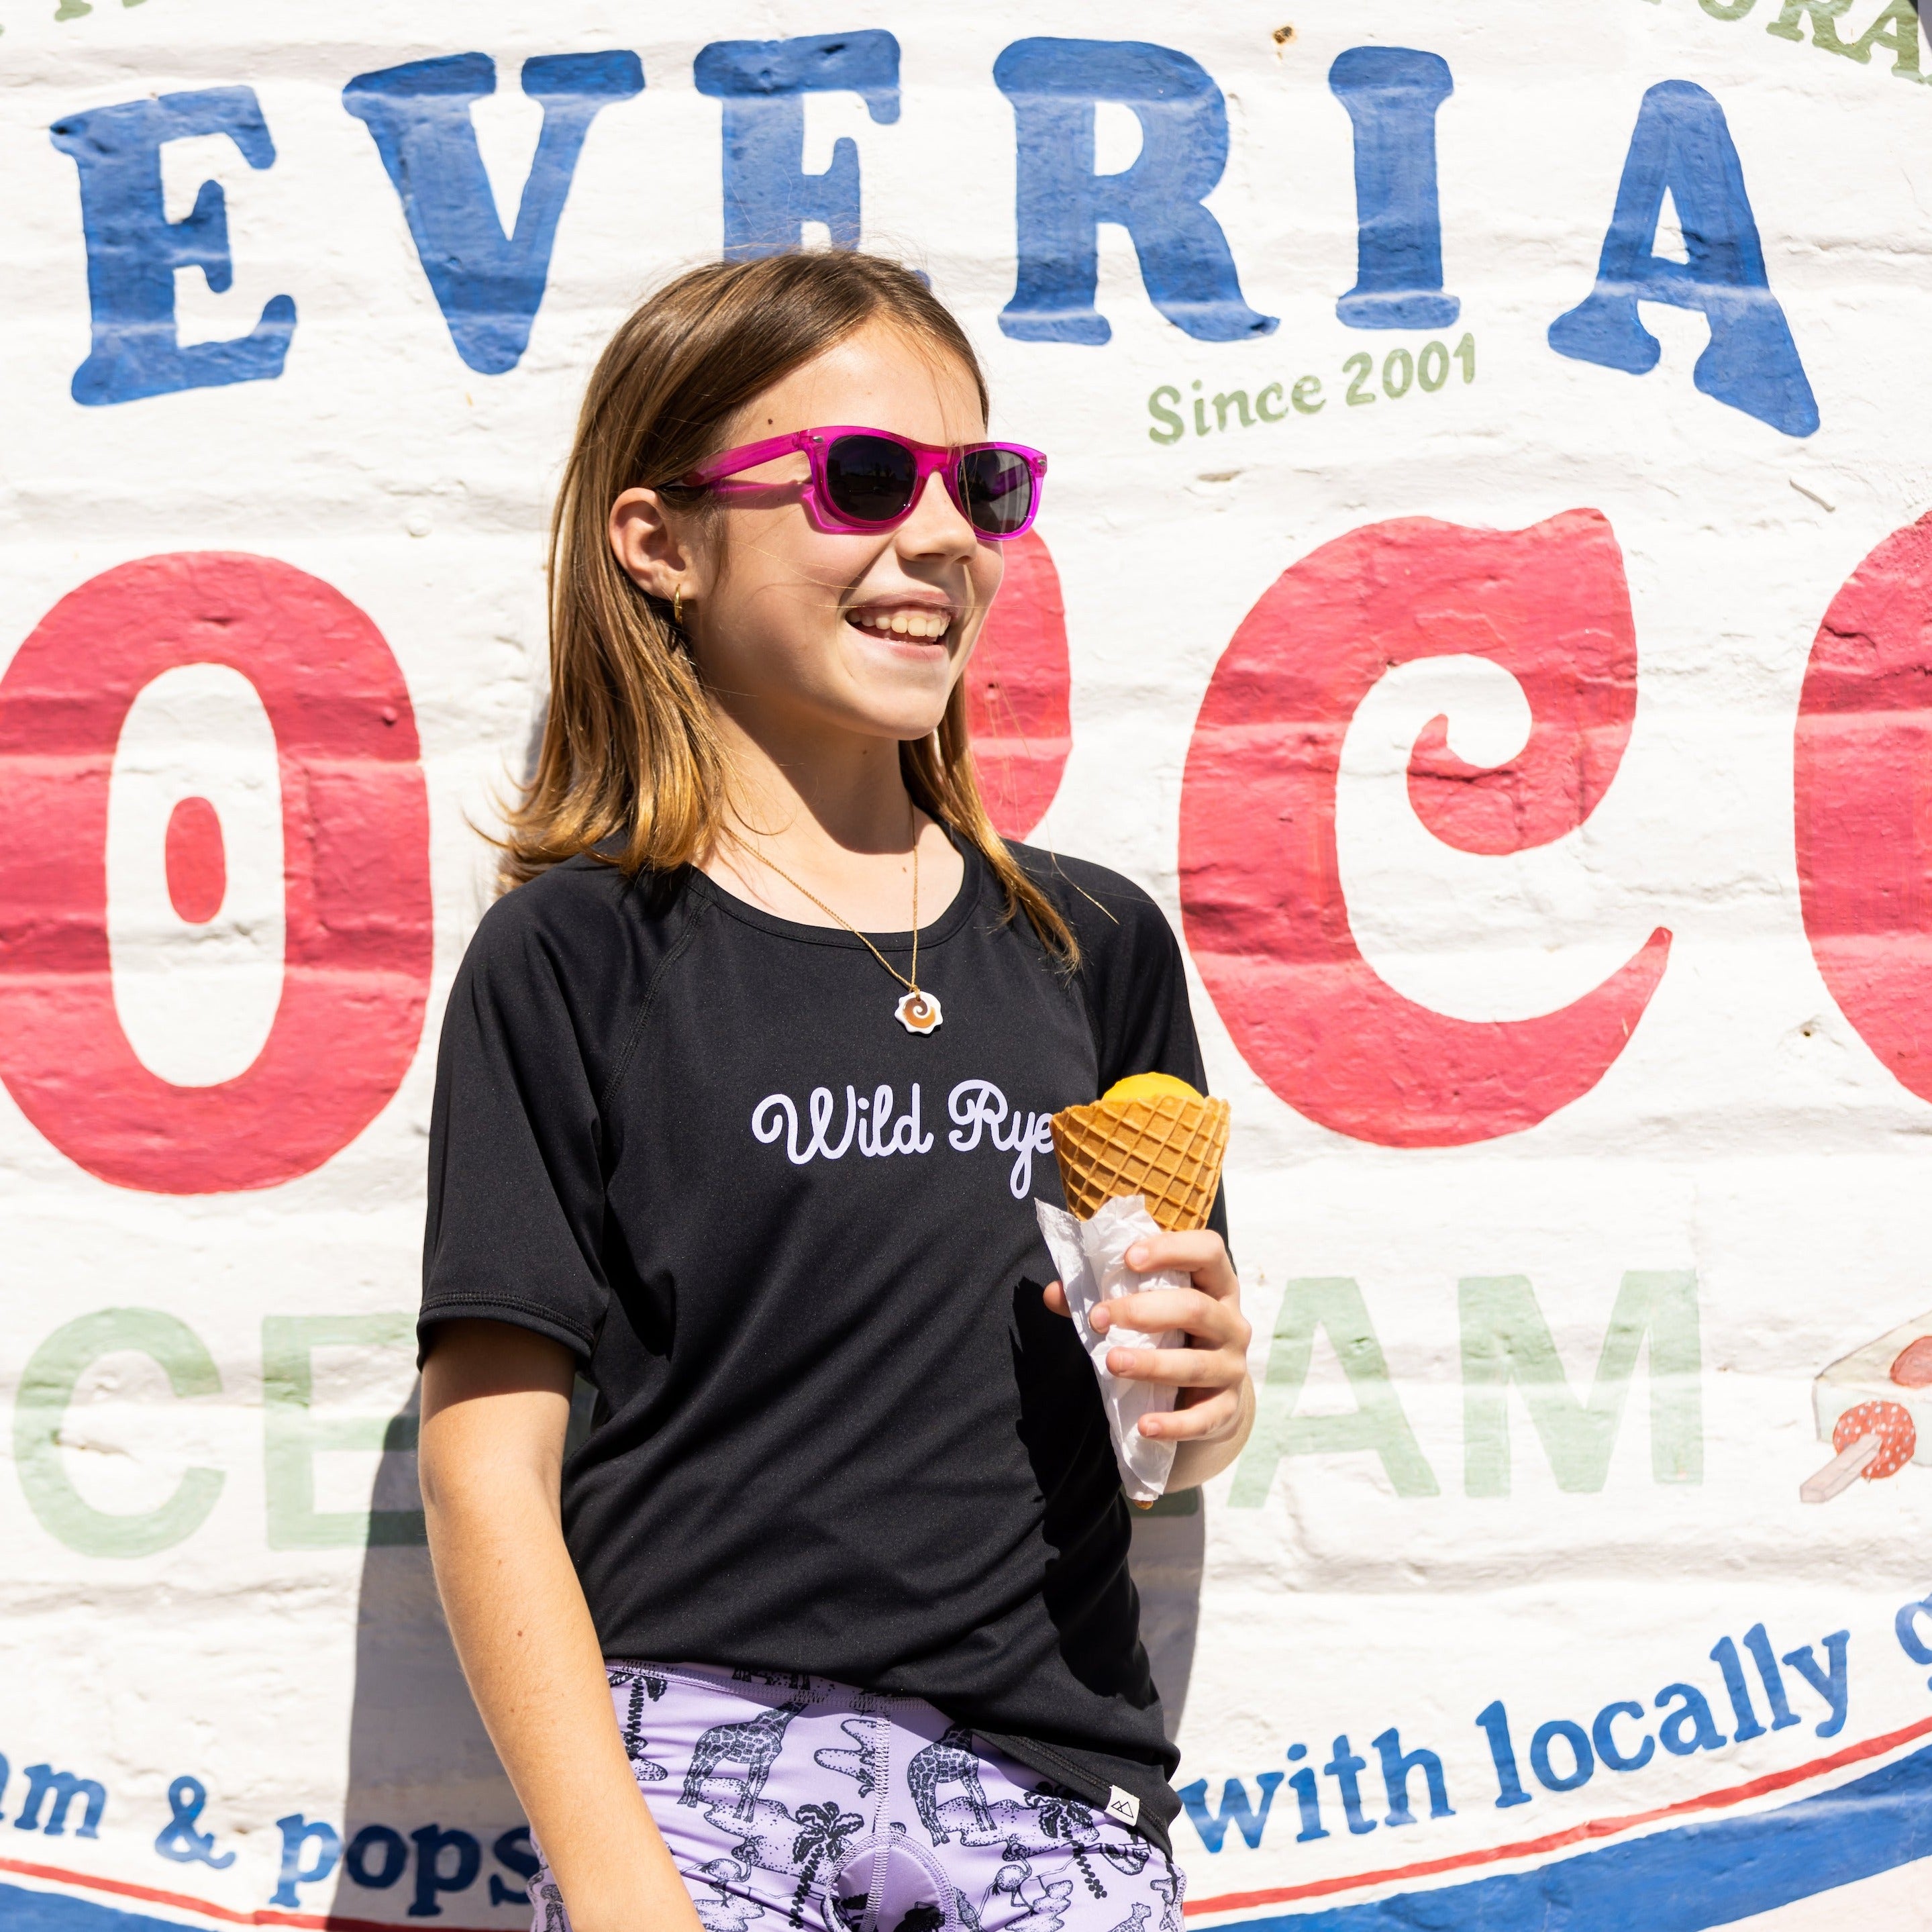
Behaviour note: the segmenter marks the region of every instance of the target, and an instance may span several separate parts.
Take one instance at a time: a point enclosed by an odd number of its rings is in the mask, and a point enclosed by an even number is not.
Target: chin
[[[844,706],[855,728],[874,735],[907,742],[922,738],[935,730],[944,716],[953,681],[949,665],[940,676],[926,676],[880,688],[881,680],[868,679],[848,691]]]
[[[865,728],[878,736],[903,742],[916,742],[929,736],[938,728],[944,714],[943,706],[936,712],[925,709],[916,712],[896,710],[888,713],[875,714],[868,720]]]

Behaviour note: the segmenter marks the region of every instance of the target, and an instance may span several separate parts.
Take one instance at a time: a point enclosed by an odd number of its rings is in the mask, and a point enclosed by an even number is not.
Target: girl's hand
[[[1189,1288],[1153,1290],[1099,1304],[1090,1316],[1096,1332],[1120,1331],[1121,1343],[1108,1349],[1105,1365],[1117,1377],[1172,1385],[1178,1390],[1174,1410],[1143,1416],[1138,1426],[1147,1438],[1172,1440],[1185,1452],[1199,1444],[1176,1468],[1170,1489],[1198,1484],[1226,1466],[1238,1452],[1252,1424],[1254,1404],[1246,1359],[1252,1331],[1241,1311],[1238,1280],[1221,1237],[1210,1230],[1146,1237],[1127,1250],[1127,1265],[1141,1274],[1171,1269],[1192,1276]],[[1175,1329],[1190,1338],[1184,1348],[1156,1348],[1144,1346],[1140,1337]],[[1046,1304],[1057,1314],[1070,1315],[1063,1286],[1056,1280],[1045,1290]]]

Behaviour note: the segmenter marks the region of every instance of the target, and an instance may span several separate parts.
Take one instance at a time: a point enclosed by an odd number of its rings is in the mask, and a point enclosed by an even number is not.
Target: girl
[[[1177,946],[1152,902],[1115,874],[1001,842],[974,789],[962,675],[1001,576],[1001,544],[1031,526],[1046,460],[986,438],[984,380],[959,326],[913,274],[876,257],[830,252],[699,269],[648,301],[618,332],[591,378],[552,532],[551,700],[536,773],[507,836],[504,896],[482,922],[451,995],[438,1066],[426,1246],[421,1471],[438,1580],[464,1669],[538,1843],[538,1932],[925,1932],[942,1927],[1179,1932],[1180,1880],[1167,1855],[1173,1753],[1137,1633],[1129,1526],[1099,1396],[1038,1236],[1031,1196],[1059,1199],[1046,1120],[1132,1072],[1203,1080]],[[1096,1324],[1187,1333],[1188,1348],[1115,1348],[1112,1369],[1178,1388],[1180,1406],[1141,1426],[1177,1441],[1174,1486],[1199,1484],[1237,1454],[1252,1417],[1238,1284],[1219,1232],[1149,1239],[1130,1262],[1190,1273],[1195,1286],[1102,1310]],[[574,1378],[596,1390],[588,1438],[564,1457]]]

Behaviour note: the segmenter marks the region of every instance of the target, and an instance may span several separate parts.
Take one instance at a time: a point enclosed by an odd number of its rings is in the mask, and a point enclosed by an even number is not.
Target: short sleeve
[[[1060,908],[1080,942],[1081,961],[1076,975],[1094,1028],[1101,1090],[1130,1074],[1167,1072],[1202,1088],[1204,1075],[1191,1013],[1181,949],[1160,907],[1144,891],[1119,874],[1081,860],[1021,848],[1028,870]]]
[[[1193,1022],[1181,947],[1160,908],[1146,892],[1115,873],[1082,861],[1026,850],[1022,861],[1066,916],[1081,944],[1082,962],[1076,974],[1094,1028],[1100,1092],[1124,1077],[1144,1072],[1169,1073],[1205,1093],[1208,1082]],[[1225,1193],[1220,1193],[1209,1225],[1226,1238]]]
[[[1150,900],[1125,908],[1120,932],[1089,952],[1087,982],[1098,1026],[1101,1090],[1133,1073],[1154,1072],[1171,1074],[1205,1090],[1205,1075],[1192,1016],[1180,949],[1163,916]]]
[[[452,991],[442,1032],[432,1117],[419,1344],[424,1352],[436,1323],[454,1318],[491,1318],[542,1333],[587,1358],[603,1321],[610,1294],[601,1260],[604,1203],[598,1100],[557,955],[518,893],[494,906],[474,938]]]

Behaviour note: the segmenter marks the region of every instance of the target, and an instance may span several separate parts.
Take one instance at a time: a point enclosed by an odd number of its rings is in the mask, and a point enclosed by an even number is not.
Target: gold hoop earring
[[[674,592],[673,616],[674,626],[681,628],[682,626],[682,589],[680,584]]]

